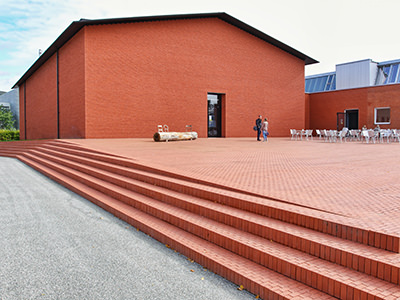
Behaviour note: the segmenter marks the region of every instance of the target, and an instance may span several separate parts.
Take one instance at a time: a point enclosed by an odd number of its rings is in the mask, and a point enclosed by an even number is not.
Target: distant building
[[[395,60],[378,63],[374,62],[370,59],[340,64],[336,65],[336,72],[320,74],[310,76],[306,76],[305,85],[305,89],[306,93],[310,93],[345,89],[392,84],[400,83],[400,67],[399,69],[400,60]]]
[[[305,80],[306,101],[308,108],[309,114],[306,118],[306,127],[317,129],[341,129],[343,126],[352,129],[360,128],[365,125],[370,128],[374,128],[377,124],[382,128],[400,129],[400,60],[395,60],[378,63],[369,59],[336,65],[336,72],[307,76]]]
[[[0,92],[0,105],[1,105],[10,109],[13,115],[14,119],[14,127],[19,130],[19,93],[18,89],[14,89],[9,92]]]

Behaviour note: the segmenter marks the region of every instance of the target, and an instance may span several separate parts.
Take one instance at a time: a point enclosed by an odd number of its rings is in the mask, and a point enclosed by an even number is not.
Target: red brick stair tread
[[[106,153],[102,151],[81,146],[82,145],[72,143],[70,142],[59,140],[55,140],[53,141],[48,142],[50,143],[42,144],[41,146],[49,149],[53,149],[57,151],[79,155],[83,155],[87,154],[89,155],[93,155],[93,157],[114,157],[112,158],[131,160],[131,159],[116,154],[110,153]]]
[[[207,193],[211,192],[222,193],[225,195],[231,195],[244,201],[248,201],[253,205],[257,203],[260,205],[267,205],[276,208],[294,212],[301,215],[305,214],[321,220],[329,220],[332,222],[339,222],[355,228],[360,227],[360,220],[355,220],[342,216],[332,215],[328,213],[324,213],[319,211],[315,211],[301,207],[272,201],[267,199],[261,199],[253,196],[243,195],[228,191],[222,191],[219,189],[211,187],[205,187],[194,183],[190,183],[178,179],[168,178],[169,181],[174,182],[179,182],[180,185],[187,186],[187,188],[193,190],[194,188],[199,189],[204,189]],[[106,162],[95,162],[98,164],[108,165],[109,169],[111,166],[115,170],[120,170],[120,172],[130,173],[134,172],[139,173],[147,173],[147,177],[151,175],[146,172],[138,170],[133,170],[123,166],[116,166]],[[155,174],[151,174],[152,178],[157,178],[161,180],[165,180],[165,176]],[[373,232],[373,230],[366,223],[363,230],[368,233]],[[93,159],[93,157],[89,158],[76,158],[85,161],[89,161]],[[112,158],[110,162],[115,162],[119,158]],[[380,233],[385,236],[387,235],[392,236],[387,233]],[[59,154],[65,157],[70,154]],[[70,157],[73,157],[72,153]]]
[[[213,241],[216,244],[220,239],[225,241],[229,238],[231,244],[230,248],[250,247],[253,251],[257,251],[266,254],[273,259],[281,260],[293,267],[314,273],[322,278],[327,277],[355,289],[361,289],[358,285],[352,282],[355,278],[359,283],[369,281],[370,283],[367,287],[363,288],[364,291],[377,296],[376,292],[382,293],[386,290],[392,289],[396,286],[383,282],[376,278],[375,282],[367,275],[341,267],[300,252],[275,243],[271,243],[262,238],[249,234],[219,223],[203,218],[191,213],[144,196],[135,192],[111,184],[92,177],[83,173],[80,177],[85,178],[86,183],[92,182],[100,188],[107,189],[112,193],[119,198],[126,197],[139,201],[147,207],[147,211],[152,211],[152,213],[158,217],[162,217],[178,226],[184,227],[186,224],[186,230],[197,230],[193,225],[198,226],[197,232],[204,234],[208,232],[212,232],[216,235]],[[71,174],[79,171],[69,170]],[[285,254],[285,259],[282,259],[282,254]],[[184,220],[183,224],[180,220]],[[234,246],[242,245],[238,247]],[[398,292],[400,292],[399,286]]]
[[[114,178],[113,183],[117,180],[122,181],[122,186],[134,185],[134,187],[138,187],[145,188],[154,192],[153,197],[156,192],[173,197],[181,201],[207,209],[209,211],[213,211],[222,215],[235,217],[242,221],[243,220],[262,226],[270,228],[280,233],[285,233],[304,239],[308,242],[314,242],[316,246],[320,245],[336,249],[345,253],[345,255],[356,255],[378,262],[378,257],[380,262],[398,268],[400,267],[400,257],[384,251],[363,245],[356,245],[351,241],[345,240],[304,228],[300,227],[277,220],[264,217],[259,215],[209,201],[205,201],[196,197],[188,195],[184,195],[175,191],[167,189],[120,175],[112,173],[89,166],[85,166],[86,172],[91,175],[101,178],[98,174]],[[67,165],[71,165],[79,170],[83,168],[81,164],[77,164],[73,162],[67,161],[61,158],[53,158],[55,161],[62,162]],[[314,249],[314,255],[319,255],[319,249]],[[340,264],[340,260],[343,255],[342,253],[336,262]],[[265,238],[272,239],[272,237],[264,236]],[[52,156],[45,156],[52,160]],[[159,174],[154,176],[162,177]],[[294,241],[290,246],[294,246]],[[301,243],[298,245],[301,249]],[[186,206],[184,204],[179,207]]]
[[[206,257],[205,261],[212,261],[227,271],[240,274],[244,274],[243,278],[262,286],[264,288],[286,299],[328,299],[333,299],[333,298],[312,288],[309,288],[300,283],[260,266],[204,240],[138,210],[130,206],[89,187],[58,172],[26,158],[20,158],[26,163],[37,169],[41,169],[45,174],[91,200],[102,207],[118,216],[122,219],[132,223],[145,232],[150,231],[152,236],[157,235],[162,235],[170,241],[170,245],[176,245],[187,249],[185,255],[192,254],[196,256]],[[245,286],[245,290],[250,288]],[[209,268],[212,266],[204,265]],[[232,277],[230,280],[234,281]]]

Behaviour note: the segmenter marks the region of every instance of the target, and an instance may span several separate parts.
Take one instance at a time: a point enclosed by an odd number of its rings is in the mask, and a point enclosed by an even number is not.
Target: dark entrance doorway
[[[347,110],[345,111],[346,115],[346,127],[348,127],[348,129],[358,129],[359,127],[359,110],[357,109],[353,109],[355,110]]]
[[[207,95],[208,105],[208,137],[221,137],[222,135],[222,96],[221,94],[214,94],[210,93]]]

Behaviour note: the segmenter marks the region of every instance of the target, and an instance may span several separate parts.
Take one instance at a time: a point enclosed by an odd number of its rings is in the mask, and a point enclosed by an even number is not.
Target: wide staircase
[[[16,158],[108,211],[116,216],[210,270],[222,276],[263,299],[400,299],[400,271],[399,236],[373,230],[365,224],[360,225],[349,217],[335,215],[310,208],[297,206],[274,199],[259,196],[207,182],[201,181],[140,164],[132,159],[88,149],[77,144],[60,140],[0,142],[0,155]]]

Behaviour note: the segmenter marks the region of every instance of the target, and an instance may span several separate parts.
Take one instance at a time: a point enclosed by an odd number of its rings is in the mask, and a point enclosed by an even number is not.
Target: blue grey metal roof
[[[325,76],[334,75],[337,73],[334,71],[333,72],[321,73],[313,75],[309,75],[305,77],[306,80],[309,79],[321,77]]]
[[[386,61],[378,63],[378,66],[383,66],[393,64],[400,63],[400,59],[396,59],[398,60],[394,60]]]

